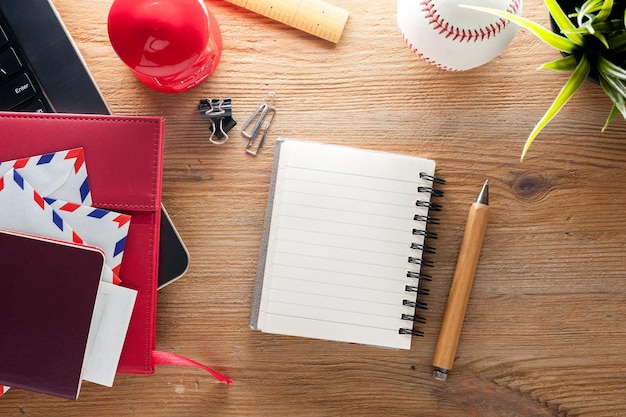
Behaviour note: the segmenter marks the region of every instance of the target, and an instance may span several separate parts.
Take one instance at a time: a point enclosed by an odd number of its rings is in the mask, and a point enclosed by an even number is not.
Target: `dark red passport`
[[[75,400],[78,396],[82,378],[83,363],[86,351],[89,331],[104,259],[103,253],[94,248],[8,232],[0,231],[0,384]]]

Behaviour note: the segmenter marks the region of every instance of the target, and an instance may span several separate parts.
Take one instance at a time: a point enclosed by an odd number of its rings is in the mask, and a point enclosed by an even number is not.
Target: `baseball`
[[[397,0],[397,18],[399,27],[407,44],[417,55],[431,64],[448,71],[464,71],[483,65],[498,56],[508,45],[516,33],[517,25],[510,21],[488,13],[459,7],[459,5],[472,5],[499,9],[520,15],[522,7],[522,0]]]

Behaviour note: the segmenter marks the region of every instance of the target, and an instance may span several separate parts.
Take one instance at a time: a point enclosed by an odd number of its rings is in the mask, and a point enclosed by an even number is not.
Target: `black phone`
[[[189,266],[189,254],[181,238],[164,206],[162,204],[161,217],[160,244],[158,282],[158,288],[160,289],[176,280],[185,274]]]

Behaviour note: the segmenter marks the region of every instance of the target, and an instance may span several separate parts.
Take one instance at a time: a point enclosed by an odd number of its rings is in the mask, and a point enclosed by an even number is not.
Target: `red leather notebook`
[[[153,373],[154,367],[156,304],[163,149],[164,120],[158,117],[129,117],[102,115],[36,114],[0,112],[0,162],[78,147],[83,147],[94,206],[130,214],[132,218],[126,243],[123,264],[119,275],[123,285],[138,291],[136,302],[117,372],[128,373]]]
[[[83,362],[85,356],[92,315],[104,260],[103,253],[94,248],[0,231],[0,293],[0,315],[2,323],[0,327],[0,383],[16,387],[75,400],[78,396],[82,378]]]

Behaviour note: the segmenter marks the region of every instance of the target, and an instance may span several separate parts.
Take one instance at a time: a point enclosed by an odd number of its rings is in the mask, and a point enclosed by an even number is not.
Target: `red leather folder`
[[[163,150],[164,120],[158,117],[129,117],[101,115],[40,114],[0,112],[0,162],[78,147],[83,147],[94,206],[131,214],[132,218],[125,248],[124,260],[120,273],[122,285],[139,291],[119,365],[118,372],[127,373],[153,373],[154,367],[156,304]]]

